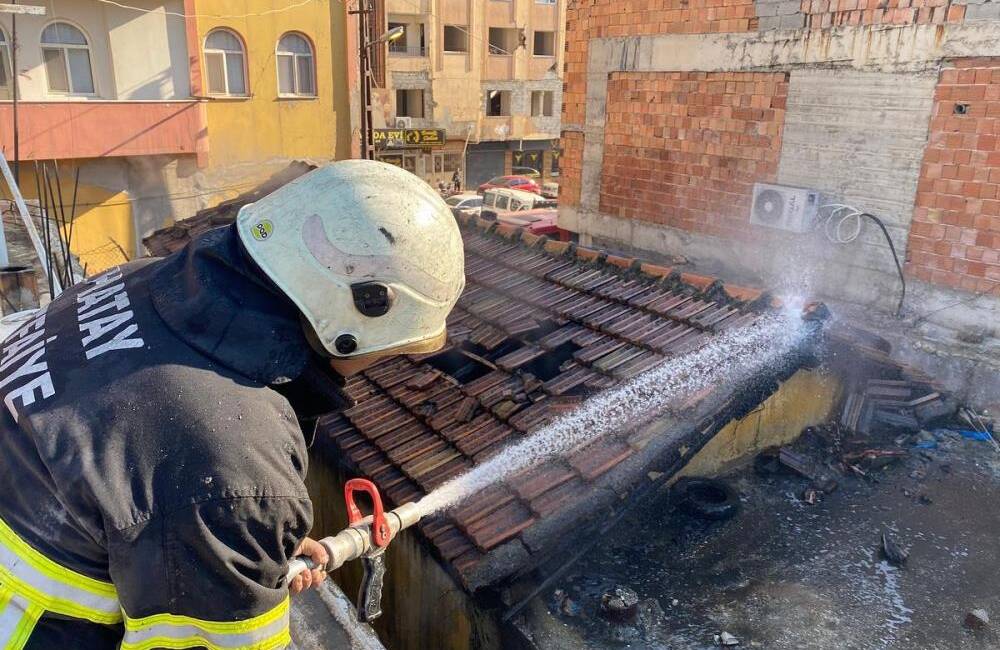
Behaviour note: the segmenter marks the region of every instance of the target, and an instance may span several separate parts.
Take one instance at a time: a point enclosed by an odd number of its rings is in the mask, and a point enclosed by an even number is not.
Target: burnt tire
[[[695,477],[685,477],[678,480],[674,485],[671,492],[672,499],[676,507],[681,511],[691,516],[703,519],[720,521],[731,518],[739,512],[740,504],[738,496],[729,485],[719,480]]]

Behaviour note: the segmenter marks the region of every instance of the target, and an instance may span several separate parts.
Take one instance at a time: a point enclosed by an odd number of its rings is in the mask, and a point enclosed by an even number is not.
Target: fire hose
[[[388,512],[384,511],[378,490],[372,482],[364,479],[350,479],[344,486],[348,517],[348,527],[336,535],[323,538],[319,542],[328,553],[329,560],[322,568],[306,556],[297,556],[289,562],[286,578],[286,584],[303,571],[321,568],[327,572],[334,571],[347,562],[361,558],[364,568],[364,575],[359,592],[357,608],[359,621],[370,622],[381,615],[381,599],[385,570],[385,550],[392,539],[402,530],[418,522],[420,517],[416,503],[408,503]],[[373,502],[373,513],[365,517],[355,503],[355,492],[366,492]]]

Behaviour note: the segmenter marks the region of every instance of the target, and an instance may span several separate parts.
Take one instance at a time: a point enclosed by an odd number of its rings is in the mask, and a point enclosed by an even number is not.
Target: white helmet
[[[345,358],[442,339],[445,329],[445,320],[464,288],[463,242],[453,215],[440,196],[422,179],[389,164],[368,160],[346,160],[324,166],[300,177],[238,212],[237,226],[242,243],[255,263],[298,307],[312,327],[321,344],[332,356]]]

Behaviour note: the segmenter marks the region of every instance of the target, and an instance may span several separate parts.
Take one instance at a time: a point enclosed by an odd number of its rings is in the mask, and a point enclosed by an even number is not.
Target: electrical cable
[[[898,318],[900,317],[906,293],[906,283],[902,267],[896,250],[893,242],[884,223],[877,217],[869,213],[865,212],[860,215],[866,217],[874,221],[880,228],[890,248],[898,273],[901,285],[901,291],[896,310],[894,315]]]
[[[860,235],[864,217],[874,221],[881,230],[891,251],[901,285],[901,292],[894,315],[899,318],[901,314],[906,292],[906,283],[901,263],[893,242],[883,221],[874,215],[847,204],[834,203],[820,206],[820,226],[828,240],[837,244],[846,244],[855,241]],[[824,217],[822,211],[826,209],[831,209]],[[831,232],[831,223],[834,229]]]

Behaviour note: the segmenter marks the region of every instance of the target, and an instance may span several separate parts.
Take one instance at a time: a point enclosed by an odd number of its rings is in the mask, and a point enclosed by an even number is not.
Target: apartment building
[[[432,183],[450,180],[455,169],[462,168],[465,187],[473,187],[490,178],[522,167],[536,170],[545,180],[559,176],[559,135],[566,0],[386,0],[376,19],[385,32],[403,26],[403,37],[379,47],[374,57],[373,120],[374,128],[396,130],[389,138],[377,138],[376,157],[408,169]],[[401,138],[400,129],[436,130],[434,146],[426,146],[421,138]]]
[[[129,0],[128,8],[99,0],[47,0],[45,16],[19,15],[14,30],[10,14],[0,14],[0,144],[9,160],[14,160],[12,84],[17,83],[20,188],[28,200],[37,198],[36,163],[59,165],[63,202],[70,202],[76,170],[80,171],[72,249],[91,272],[142,253],[141,240],[148,233],[198,209],[239,194],[295,159],[326,160],[350,156],[351,136],[347,66],[346,11],[342,3],[291,3],[284,9],[267,0]],[[17,44],[17,71],[12,70],[12,47]]]

